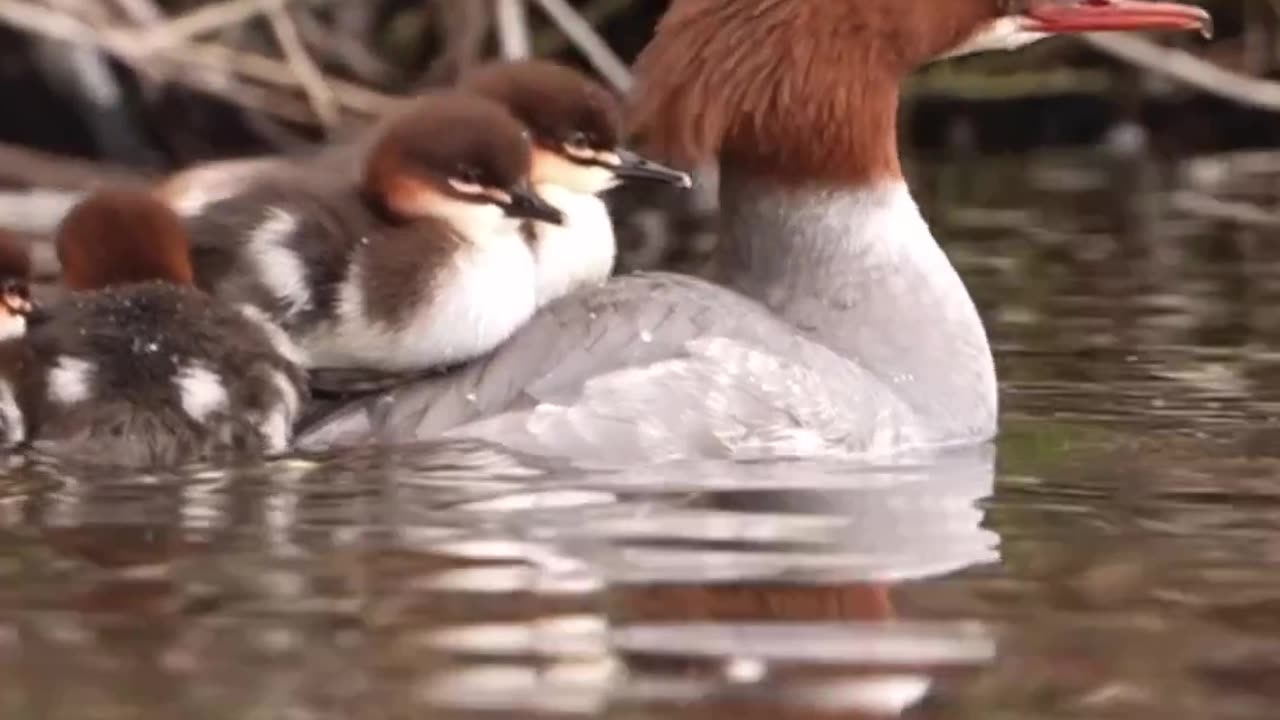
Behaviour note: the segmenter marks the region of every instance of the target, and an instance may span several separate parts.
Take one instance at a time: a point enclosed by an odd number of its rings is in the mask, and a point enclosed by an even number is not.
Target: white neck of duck
[[[997,393],[993,359],[983,324],[962,281],[932,235],[904,181],[890,180],[867,186],[796,188],[726,170],[721,182],[724,231],[718,257],[723,283],[760,301],[813,338],[852,359],[898,391],[900,397],[918,411],[927,432],[943,443],[989,438],[996,429]]]
[[[26,317],[24,316],[5,311],[0,311],[0,342],[11,340],[23,337],[26,333],[27,327]]]
[[[552,183],[541,183],[536,186],[537,193],[564,214],[565,221],[562,225],[540,222],[533,222],[535,260],[537,267],[537,305],[541,306],[582,288],[603,283],[611,275],[616,257],[616,242],[613,225],[606,203],[594,193],[582,192]]]

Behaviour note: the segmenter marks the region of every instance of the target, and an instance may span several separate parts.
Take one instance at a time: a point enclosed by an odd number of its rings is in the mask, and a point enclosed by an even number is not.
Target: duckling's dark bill
[[[1079,0],[1066,3],[1042,3],[1026,11],[1030,30],[1054,34],[1105,31],[1184,30],[1200,30],[1207,38],[1213,34],[1213,19],[1203,8],[1171,2],[1154,2],[1143,0]]]
[[[564,225],[565,217],[561,211],[548,203],[534,192],[526,190],[517,190],[510,193],[511,200],[502,208],[509,217],[536,220],[557,225]]]
[[[692,188],[692,179],[690,175],[646,159],[632,152],[619,149],[616,153],[619,163],[611,168],[619,178],[630,180],[645,180],[661,182],[672,184],[682,188]]]

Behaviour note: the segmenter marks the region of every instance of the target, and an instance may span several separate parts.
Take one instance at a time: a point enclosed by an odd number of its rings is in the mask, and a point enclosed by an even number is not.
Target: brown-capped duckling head
[[[28,320],[34,309],[30,291],[32,272],[32,265],[29,251],[26,245],[7,232],[0,231],[0,341],[7,340],[25,334]]]
[[[71,210],[61,223],[56,238],[56,249],[61,265],[64,284],[74,290],[95,290],[110,286],[158,280],[186,286],[193,285],[189,236],[180,218],[159,199],[143,191],[125,190],[102,190],[91,195]]]
[[[535,147],[532,174],[534,183],[556,185],[578,193],[597,194],[628,180],[648,180],[690,187],[691,176],[648,160],[622,147],[623,127],[621,100],[605,87],[574,69],[544,60],[488,63],[464,75],[460,83],[461,89],[489,98],[503,105],[529,129]]]
[[[464,232],[489,233],[510,223],[510,219],[531,219],[560,224],[564,215],[541,198],[530,187],[532,146],[525,128],[501,106],[484,98],[453,92],[433,92],[419,98],[388,124],[370,151],[365,167],[364,188],[371,201],[393,218],[407,223],[424,215],[443,219]]]

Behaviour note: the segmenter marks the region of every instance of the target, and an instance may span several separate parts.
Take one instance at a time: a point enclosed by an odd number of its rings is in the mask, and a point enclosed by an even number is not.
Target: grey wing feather
[[[714,324],[705,294],[690,289],[692,283],[711,286],[683,276],[658,274],[618,278],[602,287],[571,295],[543,309],[509,341],[490,355],[449,374],[416,383],[381,396],[353,401],[314,423],[299,436],[303,447],[361,443],[373,438],[396,441],[430,438],[465,423],[520,408],[529,408],[546,399],[563,399],[591,377],[616,369],[659,361],[683,353],[683,343],[708,332]],[[728,292],[716,292],[735,302],[750,304]]]
[[[866,383],[860,370],[846,363],[828,374],[725,337],[692,340],[685,344],[686,355],[639,367],[620,369],[588,380],[576,396],[563,404],[550,401],[457,428],[447,436],[490,439],[518,449],[607,464],[662,460],[693,456],[747,459],[754,457],[801,456],[824,452],[868,454],[917,444],[920,440],[910,435],[912,412],[881,386]]]
[[[615,461],[683,456],[735,456],[811,451],[818,445],[862,453],[874,451],[881,443],[910,443],[913,414],[890,390],[852,362],[799,335],[759,305],[728,290],[684,275],[651,274],[624,277],[549,306],[496,353],[455,373],[345,406],[301,435],[305,447],[380,440],[405,441],[445,435],[489,439],[532,452]]]

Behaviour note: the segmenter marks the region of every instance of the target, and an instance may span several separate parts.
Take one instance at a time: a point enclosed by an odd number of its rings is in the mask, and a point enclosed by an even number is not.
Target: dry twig
[[[632,77],[629,68],[617,55],[608,44],[582,16],[565,0],[531,0],[538,5],[606,80],[622,93],[629,91],[632,84]]]
[[[532,41],[528,13],[527,0],[496,0],[496,20],[501,55],[508,60],[519,60],[529,58],[532,53]]]
[[[1243,201],[1235,201],[1193,191],[1181,191],[1173,194],[1170,201],[1171,207],[1176,210],[1193,216],[1247,226],[1270,228],[1280,227],[1280,215],[1256,204]]]
[[[1173,79],[1207,93],[1247,106],[1280,113],[1280,83],[1252,77],[1229,71],[1181,50],[1160,45],[1139,36],[1092,34],[1086,37],[1092,46],[1111,56],[1155,74]]]
[[[364,44],[360,35],[349,28],[334,28],[323,23],[312,14],[303,10],[292,15],[301,36],[312,53],[341,66],[363,81],[378,84],[387,82],[394,77],[394,70]]]
[[[339,119],[339,111],[333,93],[324,75],[311,58],[303,44],[296,26],[288,13],[283,0],[260,0],[267,8],[267,16],[280,49],[298,81],[301,85],[316,116],[324,127],[331,129],[337,126]]]
[[[261,0],[225,0],[206,5],[154,26],[139,38],[138,53],[145,54],[177,47],[196,37],[221,29],[243,23],[270,12],[278,2],[265,2]]]
[[[229,48],[215,43],[188,42],[180,45],[140,51],[147,31],[141,32],[116,28],[94,28],[71,16],[25,2],[0,2],[0,23],[49,38],[99,47],[123,62],[142,68],[153,68],[156,62],[161,62],[175,71],[172,77],[200,90],[240,102],[240,93],[254,91],[242,88],[221,87],[207,72],[230,74],[260,83],[290,90],[305,90],[294,68],[283,62],[257,53]],[[326,77],[322,73],[318,76],[332,92],[335,102],[344,109],[363,116],[378,116],[394,101],[390,97],[357,85]],[[314,116],[301,117],[278,97],[264,98],[259,109],[288,119],[309,122],[315,120]]]
[[[117,185],[140,186],[148,183],[148,176],[133,170],[35,151],[21,146],[0,143],[0,185],[84,190],[104,185]]]

